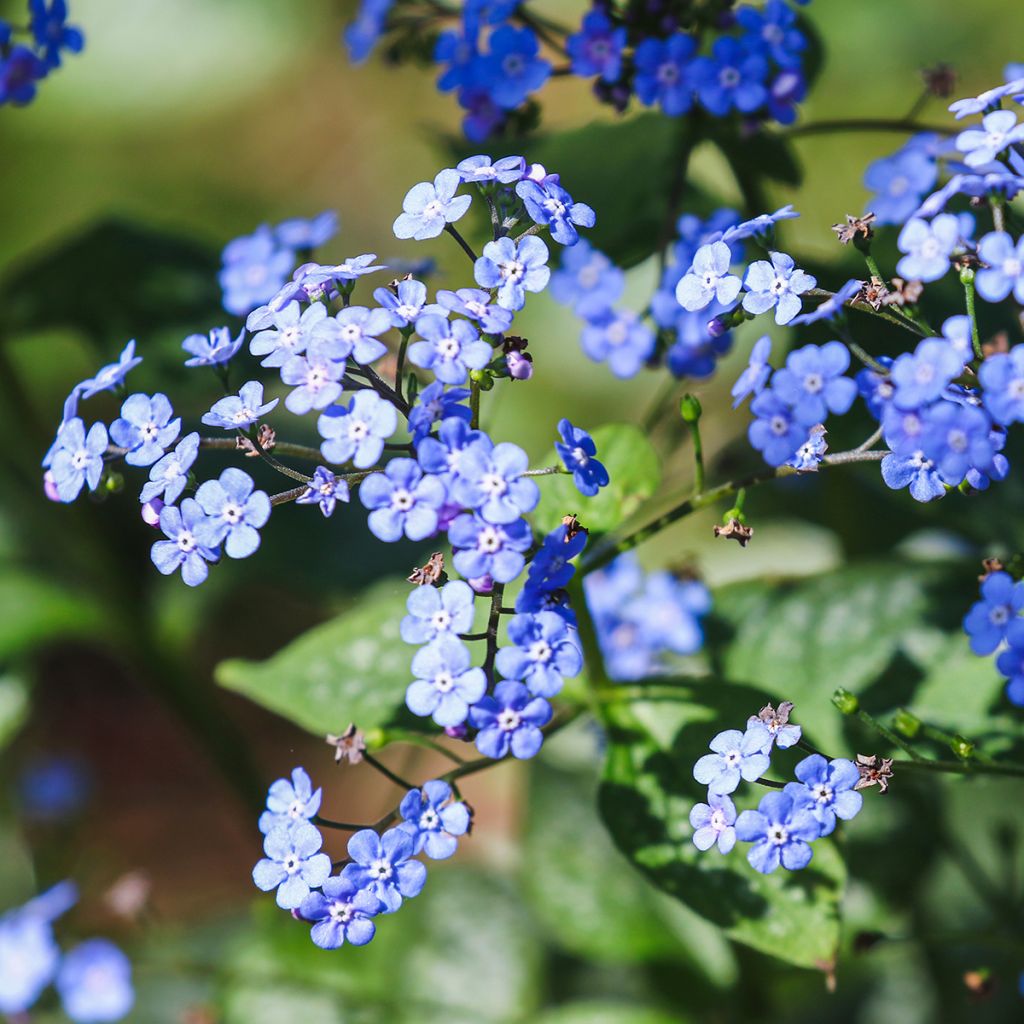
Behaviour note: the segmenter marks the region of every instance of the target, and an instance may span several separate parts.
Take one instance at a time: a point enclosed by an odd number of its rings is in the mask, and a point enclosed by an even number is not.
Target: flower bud
[[[960,280],[962,284],[967,285],[973,283],[975,275],[974,270],[968,266],[964,266],[960,271]]]
[[[465,724],[460,724],[455,726],[446,726],[444,730],[447,737],[454,739],[464,739],[469,731]]]
[[[377,750],[384,746],[389,741],[386,733],[383,729],[378,728],[367,730],[363,735],[363,739],[366,749],[373,750]]]
[[[918,733],[922,724],[919,719],[906,709],[901,708],[896,713],[893,720],[893,726],[895,730],[908,738],[914,738]]]
[[[859,709],[859,702],[856,696],[843,688],[838,688],[832,696],[832,702],[842,714],[849,715],[856,713]]]
[[[44,473],[43,482],[44,495],[50,500],[54,502],[61,502],[53,472],[48,470]]]
[[[159,527],[160,519],[160,513],[164,506],[164,502],[160,498],[156,498],[142,505],[140,510],[143,521],[148,525],[155,528]]]
[[[715,339],[719,338],[728,332],[729,328],[723,317],[717,316],[707,323],[707,330],[710,338]]]
[[[469,579],[468,581],[473,590],[478,594],[484,595],[488,595],[493,591],[494,581],[490,575],[483,575],[485,576]]]
[[[494,384],[493,377],[489,371],[485,370],[472,370],[469,375],[470,379],[475,383],[481,391],[488,391],[492,389]]]
[[[957,758],[965,761],[970,759],[973,755],[975,749],[974,744],[958,734],[953,736],[950,742],[950,748],[952,752]]]
[[[689,424],[696,424],[699,420],[702,414],[702,406],[696,396],[690,394],[686,394],[681,401],[680,413],[683,421]]]
[[[508,353],[505,357],[506,366],[511,378],[517,380],[527,380],[531,378],[533,374],[533,365],[531,355],[514,351]]]

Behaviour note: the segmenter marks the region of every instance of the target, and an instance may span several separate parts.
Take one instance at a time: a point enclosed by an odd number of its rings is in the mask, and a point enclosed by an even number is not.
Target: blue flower
[[[653,355],[656,347],[655,335],[634,310],[628,309],[610,309],[596,316],[587,323],[581,334],[581,347],[588,357],[597,362],[607,361],[609,368],[615,376],[624,379],[634,377]]]
[[[82,51],[84,44],[84,35],[80,29],[66,24],[68,14],[66,0],[50,0],[49,5],[46,0],[29,0],[30,26],[36,45],[40,48],[48,68],[59,67],[61,51],[66,50],[76,54]]]
[[[299,250],[314,249],[324,244],[337,234],[339,227],[338,214],[333,210],[326,210],[311,218],[292,218],[277,225],[274,232],[280,244],[290,249]]]
[[[32,101],[37,91],[37,82],[45,77],[49,70],[47,64],[25,45],[11,45],[4,56],[0,56],[0,105],[10,102],[16,105],[23,105]]]
[[[615,82],[620,76],[622,64],[622,52],[627,42],[627,31],[625,27],[616,27],[603,9],[595,8],[588,12],[582,20],[581,30],[566,39],[566,48],[573,74],[582,77],[598,76],[605,82]]]
[[[761,238],[769,238],[774,231],[775,224],[782,220],[798,218],[800,214],[793,210],[792,204],[788,204],[771,213],[761,214],[754,218],[724,229],[721,234],[720,240],[728,244],[748,238],[754,237]]]
[[[776,324],[786,325],[800,312],[801,306],[799,295],[815,287],[817,281],[814,277],[795,267],[793,259],[785,253],[770,252],[771,263],[764,261],[754,261],[748,268],[744,282],[748,290],[743,299],[743,309],[758,315],[774,307]]]
[[[583,496],[594,497],[600,488],[609,484],[609,475],[603,464],[596,459],[596,446],[590,434],[581,428],[573,426],[568,419],[559,420],[558,429],[563,441],[556,441],[554,447],[566,467],[572,474],[577,488]]]
[[[486,244],[474,267],[474,277],[477,283],[485,288],[497,288],[497,302],[499,306],[514,311],[521,309],[525,303],[525,292],[541,292],[547,285],[551,270],[546,266],[550,252],[542,240],[533,235],[525,237],[518,243],[506,236]]]
[[[416,853],[424,852],[430,859],[447,859],[455,853],[457,846],[457,838],[466,834],[470,825],[470,814],[464,801],[452,801],[452,789],[445,781],[433,780],[425,783],[421,789],[410,790],[402,800],[399,810],[404,820],[399,826],[414,838]]]
[[[876,216],[876,222],[880,224],[902,224],[915,213],[922,196],[934,186],[938,173],[936,160],[922,148],[909,144],[892,155],[878,159],[868,166],[864,178],[865,187],[875,193],[866,205]]]
[[[388,913],[393,913],[401,907],[404,898],[413,898],[421,891],[426,879],[426,869],[422,862],[411,860],[415,846],[415,840],[399,826],[388,830],[381,836],[371,829],[365,829],[353,834],[348,843],[348,854],[352,862],[343,869],[342,876],[378,899]]]
[[[328,341],[336,336],[336,322],[328,318],[327,307],[316,301],[300,314],[300,307],[298,301],[291,301],[278,310],[268,310],[266,318],[260,321],[262,329],[250,339],[249,350],[252,355],[264,357],[260,364],[265,367],[281,367],[293,356],[300,354],[315,340]]]
[[[382,308],[369,309],[365,307],[349,306],[339,311],[335,317],[335,326],[329,341],[324,343],[324,349],[334,360],[341,360],[351,356],[357,364],[367,365],[375,361],[385,354],[388,348],[377,337],[392,327],[392,319],[389,311]]]
[[[807,44],[806,38],[796,27],[796,13],[782,0],[769,0],[762,11],[748,6],[741,6],[736,12],[736,20],[746,33],[742,42],[750,50],[760,47],[778,65],[783,68],[800,67],[801,55]]]
[[[560,691],[565,677],[574,677],[582,668],[582,655],[576,638],[563,618],[554,612],[541,611],[533,614],[518,614],[511,619],[508,626],[508,637],[513,646],[500,647],[494,665],[504,678],[523,682],[533,695],[551,698]]]
[[[106,427],[98,422],[92,425],[86,433],[83,421],[75,416],[61,425],[50,453],[50,468],[56,487],[59,500],[66,503],[73,502],[78,496],[83,486],[87,485],[90,491],[96,491],[103,471],[103,456],[107,448],[108,438]]]
[[[665,355],[666,366],[676,378],[686,377],[705,378],[714,374],[718,359],[729,351],[733,336],[728,332],[722,333],[715,324],[715,318],[709,320],[707,312],[691,313],[681,309],[673,296],[657,291],[652,299],[652,307],[659,305],[667,299],[673,304],[677,315],[671,329],[675,331],[675,338]],[[657,317],[662,311],[653,314]]]
[[[1024,78],[1011,81],[986,91],[973,98],[967,98],[955,101],[948,108],[955,116],[957,120],[982,112],[996,106],[1001,99],[1014,94],[1024,92]]]
[[[1003,151],[1024,140],[1024,125],[1018,124],[1016,114],[1009,110],[998,110],[986,115],[982,121],[982,127],[969,128],[956,137],[956,148],[966,154],[964,161],[971,168],[981,167],[994,161]]]
[[[423,240],[439,236],[447,224],[456,222],[466,213],[472,201],[472,195],[455,196],[463,181],[457,170],[446,169],[436,175],[433,183],[421,182],[409,190],[403,202],[403,212],[394,222],[393,231],[397,238]]]
[[[552,272],[550,280],[550,294],[555,301],[572,307],[576,314],[585,319],[590,319],[604,312],[621,296],[625,278],[624,272],[612,263],[608,257],[592,247],[587,240],[581,239],[576,245],[563,253],[559,269]]]
[[[554,240],[567,247],[575,245],[579,239],[577,227],[594,227],[596,217],[593,209],[584,203],[576,202],[561,185],[558,174],[548,174],[538,181],[531,178],[520,181],[516,187],[516,193],[522,200],[530,217],[536,224],[548,227]]]
[[[240,350],[245,334],[243,328],[233,340],[227,327],[210,329],[209,335],[194,334],[187,337],[182,343],[182,348],[193,356],[184,363],[188,367],[224,365]]]
[[[387,15],[395,0],[362,0],[355,18],[344,29],[343,38],[351,60],[354,64],[360,64],[368,58],[385,28]]]
[[[298,822],[306,821],[316,816],[320,808],[322,796],[322,789],[318,787],[314,792],[309,774],[301,767],[295,767],[291,774],[291,780],[282,778],[277,780],[269,787],[265,811],[260,815],[258,826],[261,833],[266,835],[275,828],[282,827],[287,828]]]
[[[525,585],[516,599],[515,610],[520,613],[534,613],[546,610],[553,611],[571,624],[575,624],[575,616],[568,604],[563,591],[576,571],[570,561],[580,554],[586,544],[587,531],[579,530],[570,537],[567,525],[561,524],[548,534],[530,564]]]
[[[417,457],[421,466],[426,472],[442,476],[449,485],[459,474],[459,466],[463,455],[470,446],[480,447],[489,453],[493,448],[493,443],[487,435],[481,431],[470,428],[468,420],[461,417],[450,417],[441,422],[437,437],[427,436],[420,439],[417,443]]]
[[[770,84],[766,104],[769,117],[785,125],[792,124],[796,119],[797,113],[796,106],[806,97],[807,83],[803,74],[796,70],[786,69],[776,76]]]
[[[634,88],[639,101],[648,107],[658,102],[666,115],[675,117],[685,114],[691,109],[693,102],[692,59],[697,47],[696,42],[692,36],[682,32],[678,32],[664,40],[652,37],[645,38],[637,45],[634,54],[635,75]]]
[[[492,162],[491,157],[484,155],[476,155],[464,159],[458,163],[456,168],[464,182],[511,184],[520,181],[526,172],[526,166],[524,158],[520,156],[507,156]]]
[[[807,345],[789,354],[784,368],[776,372],[772,381],[772,388],[781,400],[792,407],[794,417],[801,425],[808,427],[824,421],[829,413],[843,414],[849,410],[857,394],[856,384],[852,379],[842,376],[850,362],[849,349],[840,341],[831,341],[822,346]]]
[[[202,544],[195,533],[206,517],[201,507],[195,499],[187,498],[181,502],[180,508],[170,505],[163,506],[159,514],[159,526],[168,539],[155,542],[151,550],[151,559],[158,570],[165,575],[170,575],[180,568],[183,581],[189,586],[198,586],[208,577],[208,562],[216,561],[219,556],[218,550]]]
[[[135,1001],[130,960],[118,947],[108,940],[96,938],[79,944],[66,953],[58,971],[55,984],[67,1016],[77,1023],[118,1021],[129,1013]]]
[[[440,382],[450,384],[461,384],[467,379],[468,371],[482,369],[492,358],[492,347],[480,338],[478,330],[467,320],[450,321],[441,315],[425,315],[416,320],[416,332],[423,340],[413,342],[408,348],[408,359],[415,365],[432,371]]]
[[[817,423],[810,427],[807,439],[800,446],[786,464],[792,466],[799,472],[816,472],[828,448],[826,439],[827,431],[822,423]]]
[[[511,442],[503,442],[491,448],[475,444],[467,448],[458,460],[458,472],[453,481],[452,496],[463,506],[474,510],[487,522],[495,524],[510,524],[535,508],[539,500],[539,489],[533,480],[523,476],[529,466],[528,457],[523,449]]]
[[[813,856],[809,843],[820,836],[820,824],[811,811],[802,802],[798,805],[787,792],[772,792],[763,797],[756,811],[744,810],[737,819],[735,827],[737,838],[754,844],[748,853],[748,861],[755,870],[765,874],[773,872],[781,865],[790,871],[805,868]]]
[[[312,923],[311,938],[315,945],[323,949],[333,949],[341,947],[346,941],[352,946],[362,946],[371,941],[375,933],[375,925],[371,918],[381,911],[382,905],[378,899],[367,890],[359,889],[351,878],[342,875],[327,878],[322,885],[322,891],[311,892],[301,903],[298,913],[301,918]]]
[[[1017,303],[1024,303],[1024,235],[1015,246],[1011,237],[1004,231],[996,231],[985,235],[978,243],[978,256],[985,265],[975,273],[975,285],[980,296],[990,302],[1003,301],[1012,291]]]
[[[854,788],[860,780],[860,773],[854,762],[844,759],[827,760],[821,754],[814,754],[798,762],[794,773],[800,782],[787,784],[783,792],[791,797],[796,809],[809,809],[820,826],[820,836],[828,836],[834,831],[837,819],[850,820],[860,811],[864,799]]]
[[[295,258],[292,250],[280,246],[269,226],[263,224],[251,235],[238,238],[229,243],[223,251],[219,280],[223,293],[223,307],[232,314],[245,316],[257,307],[269,302],[283,286],[294,265]]]
[[[306,276],[313,276],[335,281],[352,282],[365,275],[387,269],[384,265],[374,265],[376,254],[368,253],[347,259],[339,264],[328,266],[322,266],[314,270],[307,270]]]
[[[913,218],[906,223],[897,240],[898,249],[905,254],[896,265],[897,273],[908,280],[919,280],[926,283],[938,280],[950,269],[950,257],[961,242],[961,227],[959,219],[954,214],[939,214],[931,223],[919,218]]]
[[[841,315],[847,304],[855,299],[861,290],[862,282],[856,279],[850,279],[844,285],[812,311],[800,314],[791,321],[792,326],[801,326],[825,320],[830,320]]]
[[[772,390],[766,389],[753,400],[750,407],[755,419],[748,428],[748,437],[752,446],[760,451],[768,464],[774,466],[781,466],[791,458],[807,438],[807,425],[797,421],[793,408]]]
[[[952,380],[963,371],[963,363],[955,348],[945,338],[927,338],[919,342],[913,353],[903,353],[893,363],[890,369],[890,376],[894,388],[893,401],[899,409],[912,410],[939,398]]]
[[[158,393],[150,397],[140,393],[131,396],[122,404],[120,417],[110,425],[110,438],[114,443],[126,449],[125,460],[131,466],[147,466],[157,461],[163,454],[166,448],[176,440],[180,432],[181,420],[177,417],[173,418],[173,408],[165,395]]]
[[[324,409],[335,401],[341,395],[343,388],[340,382],[345,370],[344,360],[334,360],[331,355],[331,342],[320,341],[310,343],[305,354],[290,357],[281,368],[281,378],[284,383],[293,386],[293,390],[285,397],[285,407],[295,415],[303,415],[314,409]]]
[[[996,658],[996,666],[1000,673],[1008,678],[1007,695],[1011,702],[1018,706],[1024,706],[1024,621],[1014,619],[1007,627],[1005,637],[1008,647]]]
[[[496,685],[493,695],[484,697],[470,710],[470,721],[479,731],[476,738],[476,746],[483,755],[496,760],[505,757],[510,751],[515,758],[528,759],[538,754],[543,742],[542,728],[552,718],[552,709],[545,699],[532,696],[526,686],[515,680],[504,680]]]
[[[286,826],[277,826],[266,835],[263,843],[265,856],[256,864],[252,872],[254,884],[262,891],[276,890],[276,902],[279,907],[290,910],[299,908],[312,889],[322,886],[331,873],[331,860],[327,854],[320,852],[323,842],[320,832],[305,820]]]
[[[406,704],[410,711],[421,717],[432,716],[436,723],[444,727],[457,726],[466,720],[469,706],[481,699],[487,689],[487,678],[481,668],[472,666],[469,648],[450,632],[446,632],[419,650],[412,660],[412,671],[415,679],[406,690]]]
[[[454,549],[453,563],[457,571],[470,580],[488,576],[498,583],[511,583],[522,571],[526,562],[524,555],[533,541],[528,523],[522,519],[502,525],[488,523],[478,515],[465,513],[452,520],[447,536]]]
[[[437,294],[438,306],[433,308],[435,312],[445,316],[445,310],[466,316],[478,322],[482,331],[486,333],[499,334],[503,333],[510,327],[513,317],[511,311],[490,302],[490,294],[482,289],[462,288],[457,291],[439,290]]]
[[[219,427],[229,430],[240,430],[251,426],[277,406],[279,399],[274,399],[266,403],[263,402],[264,392],[263,384],[257,381],[249,381],[242,386],[237,395],[231,395],[216,401],[209,411],[202,416],[201,422],[207,425]]]
[[[772,371],[769,361],[771,353],[771,338],[765,334],[754,345],[746,367],[737,379],[730,392],[734,399],[733,408],[737,408],[749,395],[760,395],[767,384]]]
[[[789,715],[793,707],[792,702],[783,701],[776,710],[769,704],[757,715],[750,716],[747,721],[747,728],[759,725],[766,729],[769,737],[768,745],[763,752],[769,755],[773,744],[780,749],[787,749],[795,745],[801,740],[802,730],[800,726],[789,723]]]
[[[360,501],[370,512],[368,522],[371,532],[382,541],[395,542],[405,535],[409,540],[420,541],[434,533],[438,524],[438,512],[447,497],[445,486],[437,476],[425,475],[413,459],[399,458],[389,462],[383,472],[374,473],[362,481],[359,490]]]
[[[352,460],[354,466],[361,469],[373,466],[383,453],[385,441],[393,435],[397,428],[397,412],[394,406],[370,389],[357,392],[348,406],[332,406],[318,418],[317,428],[324,441],[320,447],[324,459],[332,463],[339,464]]]
[[[983,399],[985,408],[997,422],[1005,426],[1017,421],[1024,421],[1024,345],[1016,345],[1007,353],[998,353],[985,358],[978,371],[978,377],[983,389]]]
[[[712,46],[712,57],[698,57],[693,64],[694,84],[701,103],[711,113],[717,117],[723,117],[732,109],[748,114],[763,106],[767,98],[765,82],[768,72],[768,64],[764,57],[752,52],[739,40],[729,37],[720,37]]]
[[[135,356],[135,340],[127,342],[116,362],[106,365],[99,370],[94,377],[88,378],[77,385],[75,390],[81,399],[87,399],[105,390],[113,390],[123,382],[128,372],[142,362],[142,357]]]
[[[949,200],[958,195],[964,194],[972,197],[993,196],[1000,196],[1008,200],[1015,198],[1020,191],[1024,189],[1024,177],[1004,171],[995,171],[975,174],[955,174],[938,190],[927,197],[912,215],[916,217],[930,217],[944,210]]]
[[[446,390],[443,383],[435,381],[418,393],[416,401],[409,415],[409,427],[414,443],[419,443],[429,432],[435,422],[450,418],[459,418],[469,423],[472,411],[464,403],[470,396],[469,390],[462,388],[450,388]]]
[[[321,466],[315,470],[313,477],[307,486],[307,490],[295,500],[297,504],[318,504],[324,517],[331,517],[338,501],[348,502],[350,497],[348,484],[346,480],[338,477],[325,467]]]
[[[981,656],[993,653],[1005,638],[1010,624],[1016,620],[1024,606],[1024,584],[1017,582],[1006,572],[998,571],[989,574],[982,582],[980,588],[980,600],[973,605],[963,619],[963,628],[970,638],[971,651]]]
[[[382,287],[374,290],[374,298],[389,314],[392,326],[400,328],[408,327],[422,315],[433,314],[444,315],[444,310],[440,305],[426,304],[427,292],[426,286],[422,282],[412,279],[406,279],[398,282],[396,290]],[[438,296],[440,302],[440,292]]]
[[[714,300],[724,307],[730,306],[736,299],[742,286],[740,278],[728,272],[733,261],[733,254],[726,243],[718,241],[699,247],[694,257],[691,268],[680,280],[675,289],[676,299],[683,308],[692,312],[706,309]]]
[[[530,28],[516,28],[510,25],[505,25],[493,32],[489,39],[490,50],[485,60],[482,83],[495,103],[500,107],[507,110],[514,109],[524,102],[532,92],[539,90],[547,80],[551,72],[550,62],[538,56],[539,45],[535,34]]]
[[[150,502],[159,497],[167,504],[173,504],[180,496],[188,481],[188,473],[197,458],[200,442],[199,433],[192,432],[180,440],[174,450],[161,457],[150,469],[149,480],[142,488],[139,500],[144,504]]]
[[[760,724],[749,725],[745,732],[733,729],[721,732],[713,738],[709,745],[713,753],[705,755],[698,759],[693,770],[693,777],[702,784],[708,785],[710,794],[730,794],[736,789],[741,779],[753,781],[760,777],[769,767],[769,757],[765,752],[770,746],[771,738],[764,726]]]
[[[709,794],[708,803],[698,803],[693,806],[689,815],[690,824],[695,830],[692,839],[698,850],[705,851],[717,844],[719,851],[723,854],[729,853],[735,845],[736,839],[735,825],[737,814],[733,801],[725,794]]]
[[[982,471],[991,470],[997,449],[992,440],[992,424],[987,414],[975,406],[951,401],[939,401],[927,408],[923,414],[924,425],[921,438],[921,449],[926,457],[933,461],[937,472],[944,482],[954,487],[963,481],[969,469],[974,468]]]
[[[475,32],[463,35],[455,31],[446,31],[439,35],[435,44],[433,56],[434,62],[440,65],[448,65],[439,76],[437,86],[439,91],[446,92],[471,86],[477,91],[482,90],[476,81],[480,65]]]
[[[400,622],[400,633],[403,640],[411,644],[424,644],[435,640],[442,636],[456,636],[471,631],[474,615],[474,593],[466,582],[459,580],[447,582],[443,587],[424,586],[416,587],[407,598],[408,614]]]
[[[908,488],[912,497],[919,502],[927,502],[944,496],[946,489],[935,468],[935,464],[919,450],[906,455],[891,452],[883,458],[880,468],[883,480],[890,489],[899,489]]]
[[[271,510],[270,499],[264,491],[254,490],[254,482],[248,474],[235,467],[229,467],[221,473],[219,479],[204,482],[197,490],[196,499],[207,517],[196,525],[196,539],[206,548],[214,548],[223,543],[227,556],[238,559],[248,557],[258,549],[260,542],[258,530],[267,523]]]

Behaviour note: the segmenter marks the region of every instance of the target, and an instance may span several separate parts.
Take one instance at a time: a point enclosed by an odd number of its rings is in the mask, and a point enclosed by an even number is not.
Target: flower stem
[[[476,263],[477,257],[473,250],[456,228],[451,223],[446,223],[444,230],[453,237],[472,262]]]
[[[976,313],[974,275],[973,271],[965,271],[961,276],[961,281],[964,287],[966,311],[970,322],[972,346],[974,354],[977,359],[982,360],[984,355],[981,344]]]
[[[932,132],[944,135],[956,134],[959,130],[956,126],[923,124],[910,119],[874,118],[853,118],[851,119],[833,119],[807,123],[788,130],[783,134],[790,138],[813,135],[849,132],[891,132],[911,134],[922,132]]]
[[[393,772],[373,756],[367,752],[364,751],[362,756],[365,761],[385,777],[398,786],[404,789],[409,790],[419,788],[408,782]]]

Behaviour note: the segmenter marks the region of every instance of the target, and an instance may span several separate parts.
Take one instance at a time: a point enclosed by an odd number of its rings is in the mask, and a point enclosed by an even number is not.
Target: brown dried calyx
[[[580,532],[587,534],[588,530],[581,524],[576,514],[572,513],[564,516],[561,522],[566,528],[565,542],[567,543],[575,538]]]
[[[858,236],[869,241],[873,236],[873,224],[876,218],[874,213],[869,212],[859,217],[847,214],[844,223],[833,224],[832,229],[836,234],[839,242],[845,245],[854,241]]]
[[[440,552],[435,552],[430,557],[425,565],[421,567],[415,567],[407,578],[408,582],[417,586],[436,585],[443,582],[446,578],[446,574],[444,570],[444,555]]]
[[[276,432],[269,424],[261,424],[257,431],[257,438],[258,450],[249,438],[241,436],[236,437],[236,449],[243,451],[246,457],[259,457],[262,452],[268,452],[273,450],[276,444]]]
[[[713,532],[715,537],[737,540],[741,547],[746,547],[753,535],[753,528],[742,523],[736,518],[731,518],[725,526],[714,525]]]
[[[876,755],[868,755],[856,754],[855,764],[860,773],[860,779],[854,788],[858,791],[878,784],[881,794],[887,793],[890,778],[893,776],[892,759],[880,758]]]
[[[325,739],[328,744],[335,747],[335,762],[340,763],[344,758],[349,764],[354,765],[360,763],[363,759],[363,753],[366,749],[364,734],[356,727],[354,723],[350,723],[344,732],[339,735],[328,734]]]

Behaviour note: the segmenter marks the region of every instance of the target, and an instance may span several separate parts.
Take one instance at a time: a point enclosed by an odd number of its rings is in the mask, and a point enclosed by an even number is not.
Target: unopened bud
[[[143,504],[140,509],[141,517],[146,524],[152,527],[159,527],[160,521],[160,513],[164,506],[164,502],[160,498],[156,498]]]
[[[468,729],[465,723],[453,726],[446,726],[444,730],[447,737],[454,739],[464,739],[468,733]]]
[[[896,713],[893,720],[893,726],[895,730],[910,739],[914,738],[919,732],[921,725],[920,720],[910,712],[901,708]]]
[[[969,266],[964,266],[960,271],[960,280],[962,284],[967,285],[973,283],[975,275],[974,270]]]
[[[478,387],[482,391],[490,391],[493,387],[494,381],[490,372],[486,370],[474,370],[469,373],[470,378]]]
[[[488,595],[493,592],[494,584],[494,580],[489,574],[483,576],[469,579],[468,583],[477,594]]]
[[[695,424],[699,421],[702,414],[702,407],[700,402],[697,397],[691,394],[686,394],[681,401],[680,412],[682,419],[689,424]]]
[[[388,737],[386,733],[383,729],[378,728],[367,730],[363,735],[363,741],[367,750],[377,750],[384,746],[388,741]]]
[[[527,380],[531,378],[533,374],[533,365],[531,356],[529,354],[513,351],[508,353],[505,357],[505,363],[511,378],[517,380]]]
[[[707,327],[708,335],[713,339],[719,338],[726,334],[730,328],[723,317],[719,316],[714,318],[707,323]]]
[[[109,472],[103,479],[102,487],[105,492],[109,494],[117,494],[122,492],[124,488],[124,476],[118,472]]]
[[[838,688],[832,696],[832,702],[842,714],[849,715],[856,713],[859,709],[859,702],[856,696],[843,688]]]
[[[964,760],[969,760],[973,755],[975,749],[974,744],[963,737],[955,734],[950,742],[950,748],[955,756],[959,759]]]
[[[48,470],[44,473],[43,482],[45,495],[50,501],[57,502],[61,501],[54,476],[52,471]]]

